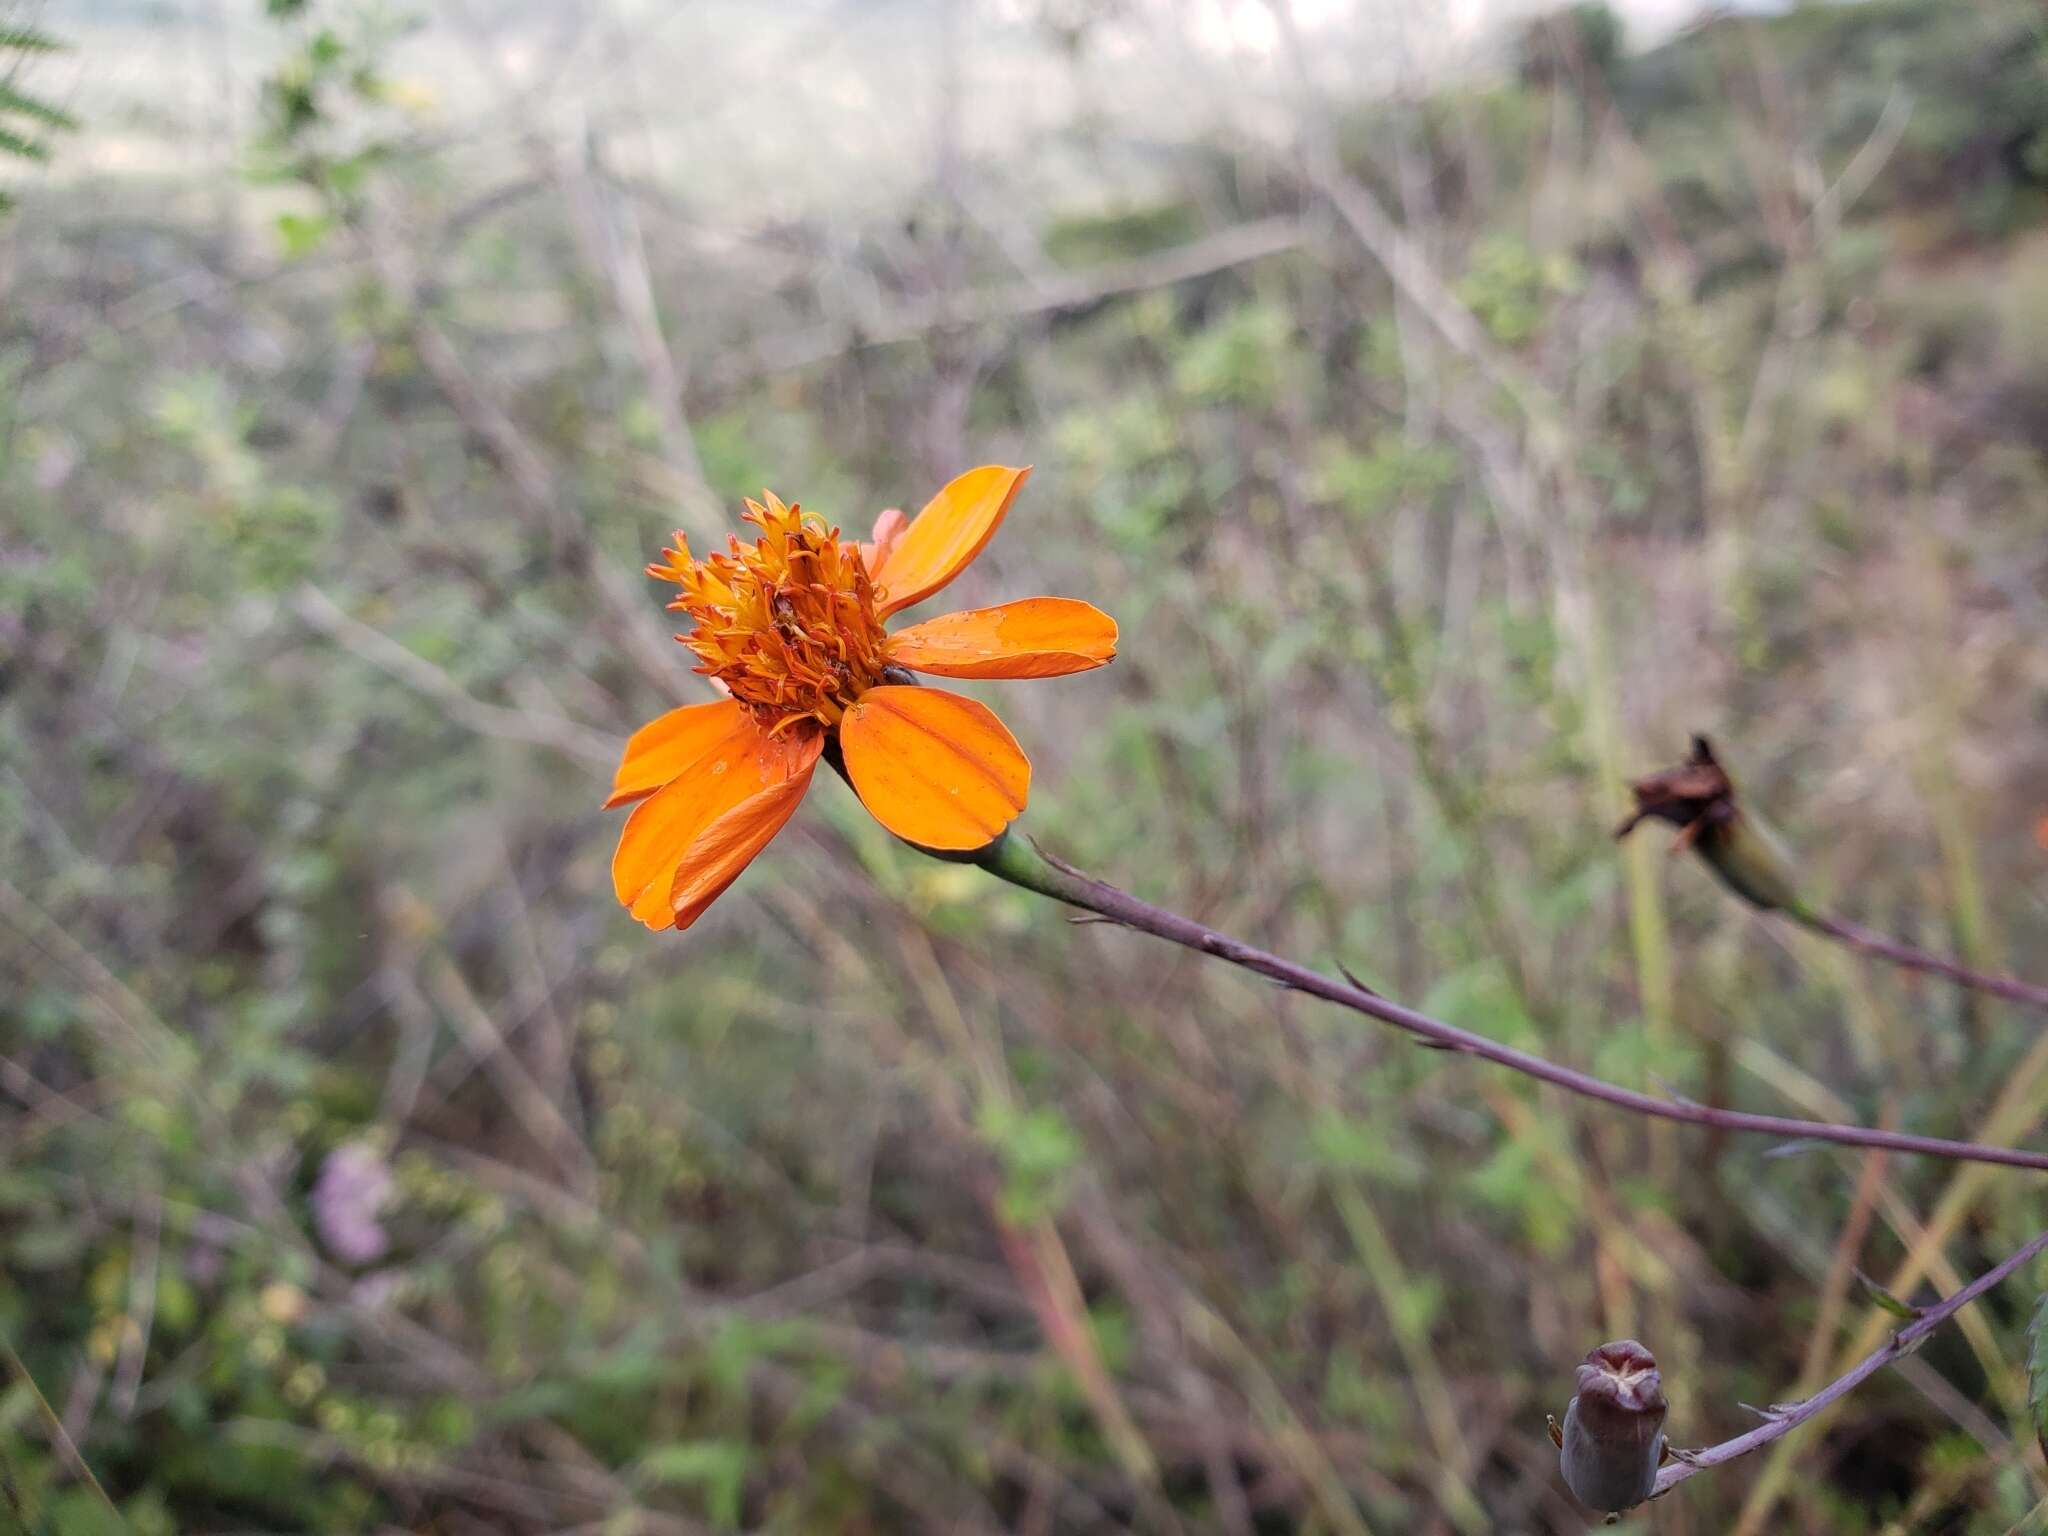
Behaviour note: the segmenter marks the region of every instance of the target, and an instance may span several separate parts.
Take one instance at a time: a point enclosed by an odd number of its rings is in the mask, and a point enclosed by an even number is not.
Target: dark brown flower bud
[[[1622,1340],[1605,1344],[1590,1352],[1577,1372],[1577,1386],[1561,1431],[1560,1464],[1565,1483],[1582,1503],[1604,1513],[1622,1512],[1649,1499],[1664,1453],[1663,1425],[1668,1412],[1655,1359],[1638,1341]]]
[[[1662,819],[1680,827],[1672,852],[1693,848],[1734,893],[1763,910],[1781,909],[1798,916],[1806,911],[1790,855],[1772,830],[1738,805],[1733,784],[1705,736],[1694,736],[1692,755],[1685,764],[1636,780],[1631,786],[1638,807],[1616,830],[1615,836],[1624,837],[1645,819]]]

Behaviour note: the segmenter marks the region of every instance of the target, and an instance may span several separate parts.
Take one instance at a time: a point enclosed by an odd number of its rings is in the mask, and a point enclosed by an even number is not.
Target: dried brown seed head
[[[1686,833],[1697,825],[1714,826],[1732,818],[1736,811],[1733,783],[1715,758],[1709,740],[1701,734],[1692,738],[1692,754],[1684,764],[1634,780],[1630,787],[1636,801],[1636,810],[1616,829],[1616,837],[1625,836],[1645,819],[1662,819],[1680,827],[1683,840],[1690,841],[1698,832]]]
[[[1637,809],[1615,830],[1619,839],[1649,818],[1663,820],[1680,827],[1671,852],[1695,850],[1736,894],[1762,910],[1781,909],[1798,914],[1807,912],[1791,857],[1771,830],[1739,806],[1732,780],[1716,758],[1708,738],[1696,734],[1688,761],[1631,783]]]

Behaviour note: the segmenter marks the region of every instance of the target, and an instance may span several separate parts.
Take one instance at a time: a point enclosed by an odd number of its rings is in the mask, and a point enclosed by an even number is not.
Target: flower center
[[[835,726],[850,703],[882,677],[884,632],[876,612],[874,587],[856,544],[839,542],[838,531],[769,495],[765,506],[748,500],[745,518],[763,531],[751,548],[729,537],[730,553],[693,559],[684,534],[648,574],[678,584],[682,594],[667,606],[692,618],[695,628],[677,637],[699,658],[698,672],[714,677],[774,731],[808,717]]]

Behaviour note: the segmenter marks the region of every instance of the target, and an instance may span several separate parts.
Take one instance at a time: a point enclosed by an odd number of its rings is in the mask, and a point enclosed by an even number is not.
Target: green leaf
[[[980,1116],[980,1129],[994,1149],[1006,1175],[1000,1203],[1006,1220],[1023,1223],[1053,1216],[1062,1208],[1071,1171],[1080,1160],[1083,1145],[1057,1108],[1045,1105],[1028,1111],[992,1104]]]
[[[46,102],[24,93],[5,82],[0,80],[0,112],[8,112],[32,118],[54,129],[75,131],[79,122],[70,114]]]
[[[732,1318],[711,1334],[704,1352],[708,1372],[726,1396],[737,1399],[743,1394],[754,1363],[800,1344],[806,1329],[801,1319],[759,1321],[745,1318]]]
[[[46,53],[60,51],[66,46],[53,36],[33,28],[17,26],[11,27],[0,26],[0,51],[29,52]]]
[[[278,215],[276,225],[286,260],[299,260],[315,252],[333,231],[336,221],[332,215],[325,213],[309,215],[288,212]]]
[[[49,152],[45,146],[38,142],[24,137],[5,128],[0,128],[0,154],[10,154],[20,158],[40,161],[47,160]]]
[[[119,1512],[104,1503],[104,1497],[82,1489],[72,1489],[56,1495],[50,1502],[46,1528],[55,1536],[123,1536],[124,1526]]]
[[[1420,1174],[1413,1159],[1392,1144],[1384,1126],[1371,1119],[1330,1110],[1319,1113],[1309,1126],[1309,1149],[1316,1162],[1333,1172],[1365,1175],[1403,1187],[1413,1186]]]
[[[1922,1315],[1923,1309],[1915,1307],[1903,1301],[1858,1268],[1854,1275],[1866,1300],[1891,1315],[1907,1321],[1915,1320]]]
[[[674,1485],[697,1487],[703,1490],[706,1512],[714,1523],[733,1530],[739,1527],[744,1486],[751,1453],[746,1443],[732,1440],[705,1440],[664,1445],[651,1450],[637,1465],[633,1479],[639,1487]]]
[[[821,1361],[809,1367],[803,1389],[797,1401],[790,1411],[788,1421],[792,1429],[800,1431],[811,1427],[821,1421],[838,1406],[845,1396],[852,1374],[849,1368],[837,1362]]]

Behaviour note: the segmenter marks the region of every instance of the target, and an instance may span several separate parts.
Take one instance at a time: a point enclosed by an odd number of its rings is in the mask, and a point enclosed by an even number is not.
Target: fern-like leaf
[[[48,159],[49,153],[47,147],[39,142],[22,136],[4,127],[0,127],[0,155],[8,155],[29,160],[44,161]]]
[[[67,131],[75,130],[79,124],[72,115],[53,105],[18,90],[4,81],[0,81],[0,114],[9,113],[32,119],[53,129]]]
[[[0,26],[0,52],[23,52],[46,53],[61,51],[65,45],[56,37],[33,28],[21,26]]]

